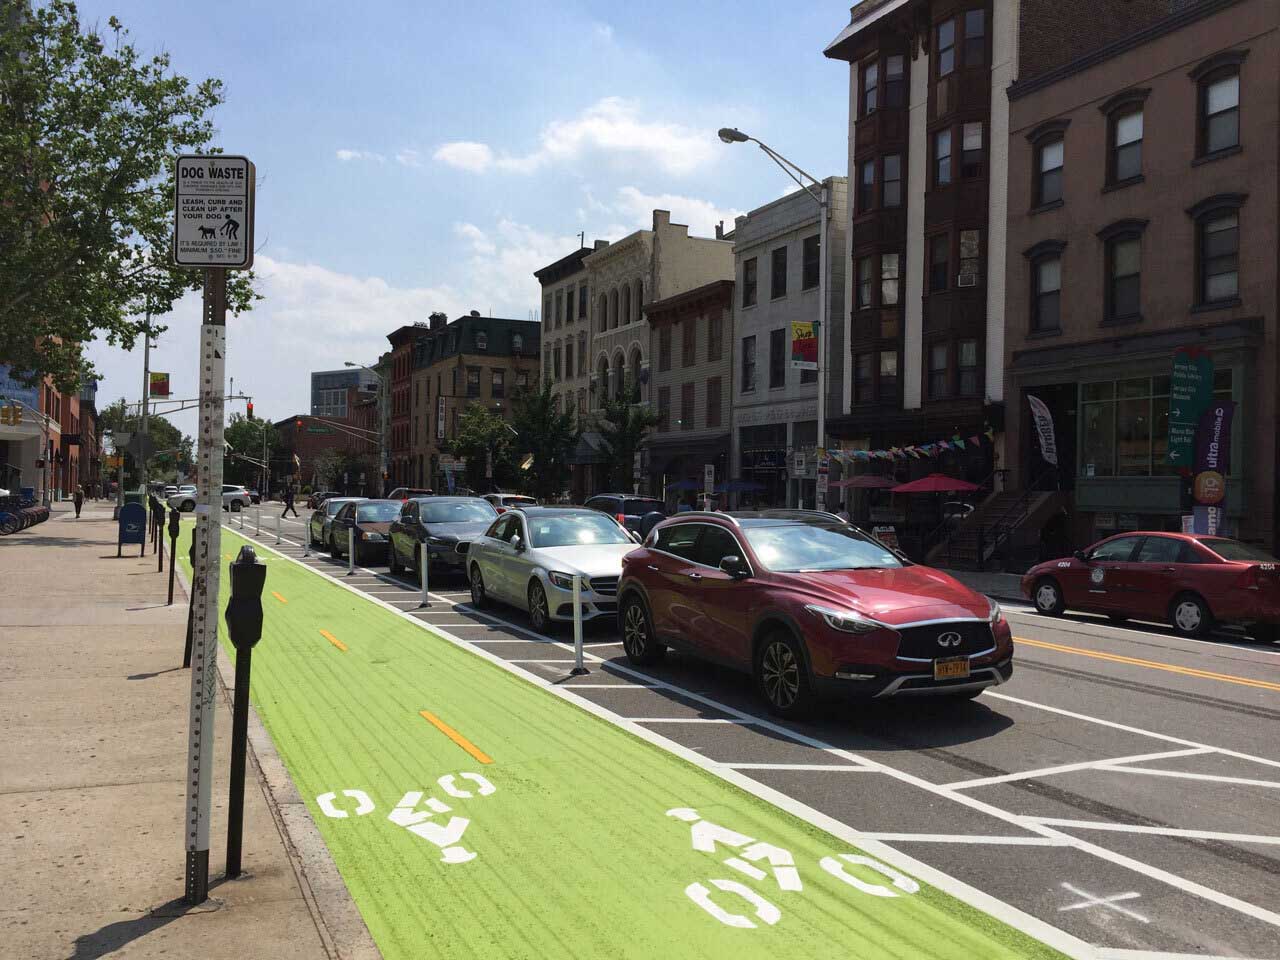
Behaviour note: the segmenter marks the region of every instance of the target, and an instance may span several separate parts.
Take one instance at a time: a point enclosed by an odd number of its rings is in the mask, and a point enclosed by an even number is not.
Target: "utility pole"
[[[151,312],[148,299],[146,314],[146,324],[144,334],[144,365],[140,431],[143,439],[139,444],[139,449],[144,454],[146,450],[146,439],[148,431],[149,395],[150,380],[149,357],[151,344],[150,329]],[[147,468],[146,455],[139,455],[139,464],[140,486],[145,496],[147,492]]]

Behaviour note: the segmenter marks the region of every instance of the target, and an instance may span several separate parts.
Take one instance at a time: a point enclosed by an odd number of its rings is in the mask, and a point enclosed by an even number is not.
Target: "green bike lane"
[[[252,700],[382,953],[387,957],[708,957],[1011,958],[1063,956],[1053,948],[557,695],[549,688],[257,544],[267,566],[263,638],[254,653]],[[232,557],[247,540],[223,528],[223,554]],[[220,641],[234,657],[220,619]]]

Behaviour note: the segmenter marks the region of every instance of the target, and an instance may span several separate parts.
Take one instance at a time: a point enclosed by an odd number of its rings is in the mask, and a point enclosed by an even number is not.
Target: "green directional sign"
[[[1168,463],[1191,470],[1194,458],[1196,426],[1200,416],[1209,406],[1212,400],[1214,365],[1210,354],[1198,348],[1183,348],[1175,352],[1172,368],[1168,433]]]

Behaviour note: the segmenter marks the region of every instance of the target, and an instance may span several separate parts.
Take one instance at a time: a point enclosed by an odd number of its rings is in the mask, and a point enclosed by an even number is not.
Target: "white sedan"
[[[224,484],[222,488],[223,509],[230,511],[239,511],[251,504],[251,494],[242,486],[238,485]],[[185,485],[178,488],[178,492],[168,497],[167,502],[169,507],[178,509],[183,512],[195,511],[198,495],[195,485]]]
[[[637,548],[637,541],[610,516],[582,508],[531,508],[510,509],[496,520],[484,535],[472,541],[467,555],[473,606],[482,607],[492,598],[528,611],[534,629],[544,633],[556,622],[573,621],[573,577],[579,577],[583,620],[617,615],[617,588],[624,555]]]

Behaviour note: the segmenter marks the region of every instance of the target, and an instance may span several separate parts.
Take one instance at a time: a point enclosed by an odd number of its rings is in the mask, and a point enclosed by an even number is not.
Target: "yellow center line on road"
[[[1037,640],[1015,637],[1014,640],[1018,643],[1064,653],[1073,654],[1107,661],[1132,665],[1204,679],[1208,679],[1280,692],[1280,683],[1276,683],[1197,669],[1098,651]]]
[[[341,651],[346,652],[348,649],[346,645],[331,634],[328,631],[321,629],[320,634],[327,640]]]
[[[288,601],[278,592],[272,591],[272,596],[280,602],[287,604]]]
[[[419,714],[480,763],[489,764],[493,762],[491,758],[468,740],[461,734],[430,712],[423,710]]]

